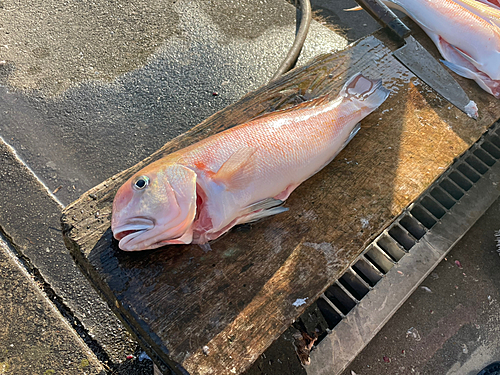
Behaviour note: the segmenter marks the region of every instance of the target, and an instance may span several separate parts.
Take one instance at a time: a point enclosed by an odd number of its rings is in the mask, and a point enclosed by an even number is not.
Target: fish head
[[[196,172],[182,165],[175,163],[170,163],[159,160],[138,172],[119,188],[113,202],[111,228],[114,236],[119,242],[119,248],[126,251],[148,250],[171,244],[186,244],[192,241],[192,228],[196,213]]]

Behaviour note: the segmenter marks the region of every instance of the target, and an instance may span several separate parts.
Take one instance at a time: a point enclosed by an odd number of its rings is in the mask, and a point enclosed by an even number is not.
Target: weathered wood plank
[[[139,335],[166,361],[176,361],[193,374],[221,374],[240,373],[326,289],[360,253],[366,244],[427,187],[500,116],[500,103],[468,80],[456,78],[466,91],[479,104],[480,117],[477,123],[437,96],[394,59],[388,48],[371,35],[339,54],[319,57],[305,67],[297,69],[280,79],[251,93],[171,142],[142,162],[95,187],[65,209],[62,219],[65,240],[76,260],[106,299]],[[141,167],[171,152],[268,111],[285,107],[296,100],[298,94],[310,98],[332,91],[337,92],[348,77],[359,71],[372,78],[381,78],[392,93],[380,109],[362,121],[362,129],[346,149],[325,169],[301,185],[291,196],[285,205],[291,210],[265,221],[237,228],[211,245],[214,251],[205,253],[197,246],[172,246],[152,251],[129,254],[119,251],[109,229],[112,200],[119,186]],[[425,36],[417,34],[417,38],[436,55],[436,50]],[[299,298],[306,299],[306,304],[299,306],[292,305]],[[375,35],[394,47],[379,33]],[[203,346],[208,346],[209,354],[203,352]]]

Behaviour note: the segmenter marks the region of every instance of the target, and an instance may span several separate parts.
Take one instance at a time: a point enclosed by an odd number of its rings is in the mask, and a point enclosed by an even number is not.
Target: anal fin
[[[238,219],[238,223],[237,224],[249,223],[257,221],[262,219],[266,217],[272,216],[289,210],[288,208],[279,206],[281,207],[276,207],[252,213]]]
[[[361,128],[361,123],[357,123],[353,129],[352,130],[348,138],[345,142],[343,146],[344,147],[350,142],[359,131]]]
[[[359,131],[361,128],[361,123],[357,123],[353,129],[352,129],[350,134],[349,135],[349,136],[338,151],[336,155],[342,151],[347,145],[355,136]]]

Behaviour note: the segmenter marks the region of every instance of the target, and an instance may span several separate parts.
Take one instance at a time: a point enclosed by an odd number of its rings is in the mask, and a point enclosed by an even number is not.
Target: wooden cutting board
[[[321,56],[281,78],[248,94],[236,103],[215,114],[191,130],[169,142],[165,146],[137,165],[110,178],[89,191],[65,209],[62,218],[65,242],[78,264],[96,288],[148,349],[150,355],[172,367],[179,364],[191,374],[237,374],[243,371],[330,285],[335,281],[371,240],[417,197],[500,116],[500,101],[480,89],[475,82],[455,76],[470,97],[478,103],[480,118],[475,122],[437,95],[393,58],[390,50],[397,47],[380,31],[359,41],[340,53]],[[289,211],[261,222],[236,228],[212,245],[212,251],[206,253],[197,245],[171,246],[151,251],[126,253],[119,250],[110,230],[112,200],[119,186],[144,165],[208,136],[246,121],[261,114],[330,92],[338,92],[348,78],[359,71],[371,78],[380,78],[393,93],[382,106],[363,121],[361,131],[333,162],[298,188],[285,203]],[[432,43],[421,31],[414,36],[437,57],[437,52]]]

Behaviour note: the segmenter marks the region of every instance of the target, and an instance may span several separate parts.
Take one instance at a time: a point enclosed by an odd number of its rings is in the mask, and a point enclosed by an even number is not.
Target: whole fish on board
[[[380,81],[370,80],[358,73],[348,80],[336,98],[326,95],[291,108],[266,114],[243,124],[214,135],[169,155],[147,166],[138,172],[119,188],[113,202],[111,229],[122,250],[131,251],[152,249],[171,244],[204,244],[218,237],[236,225],[253,221],[285,211],[281,205],[298,185],[328,164],[356,134],[360,127],[359,122],[383,103],[389,94]]]
[[[427,34],[432,40],[445,60],[444,64],[456,73],[467,78],[474,79],[484,90],[500,99],[500,26],[493,21],[483,18],[465,8],[457,2],[450,0],[383,0],[388,6],[402,11],[415,21]],[[476,8],[482,7],[482,3],[475,3]],[[473,2],[467,1],[470,7],[474,7]],[[463,4],[467,2],[462,0]]]

